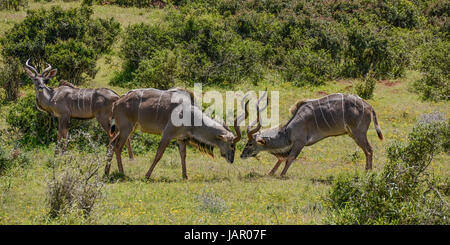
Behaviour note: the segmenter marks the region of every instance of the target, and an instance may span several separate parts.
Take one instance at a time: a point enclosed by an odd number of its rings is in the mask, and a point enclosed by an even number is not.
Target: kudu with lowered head
[[[183,178],[187,180],[186,160],[186,144],[190,143],[207,153],[213,156],[213,149],[216,145],[220,150],[221,156],[225,158],[229,163],[233,163],[236,143],[241,139],[241,133],[238,125],[244,120],[245,112],[234,120],[234,126],[236,133],[235,137],[230,129],[206,115],[194,102],[194,97],[192,93],[186,90],[179,88],[175,88],[167,90],[149,89],[138,89],[130,91],[116,102],[113,104],[113,119],[111,131],[111,135],[114,135],[108,150],[108,160],[105,169],[105,175],[109,174],[112,156],[115,152],[118,165],[119,172],[123,174],[123,169],[121,156],[121,152],[124,144],[136,127],[139,127],[141,131],[148,133],[162,135],[155,157],[146,175],[148,179],[151,175],[153,170],[163,154],[172,139],[177,140],[181,161]],[[198,126],[192,123],[188,125],[183,124],[179,125],[173,122],[171,117],[173,110],[179,106],[183,106],[183,102],[177,101],[171,97],[183,95],[189,102],[184,104],[185,108],[184,113],[190,113],[192,122],[196,120],[202,123]],[[180,116],[184,112],[180,112]]]
[[[62,82],[58,88],[49,88],[46,84],[51,78],[55,77],[57,73],[57,69],[52,69],[52,65],[47,64],[48,66],[41,74],[35,68],[29,64],[30,59],[28,59],[25,65],[25,71],[32,80],[35,87],[37,107],[42,111],[47,112],[58,118],[58,145],[67,138],[69,124],[70,118],[79,119],[91,119],[95,117],[102,128],[109,136],[110,122],[112,111],[112,104],[120,98],[114,91],[104,88],[93,89],[83,88],[78,88],[67,82]],[[130,142],[128,142],[129,156],[133,158]],[[61,150],[64,151],[65,145],[64,143]]]
[[[372,158],[373,150],[367,139],[367,131],[372,118],[379,138],[383,140],[383,135],[379,126],[375,112],[372,106],[357,96],[350,94],[332,94],[319,99],[299,101],[291,108],[292,118],[283,126],[260,131],[261,125],[261,119],[259,115],[259,100],[256,106],[258,114],[257,121],[257,125],[255,129],[247,128],[248,141],[241,155],[241,158],[255,157],[261,151],[267,151],[279,159],[268,175],[273,175],[283,161],[286,161],[285,166],[280,176],[285,175],[289,167],[300,153],[304,146],[309,146],[327,137],[348,134],[364,152],[366,157],[366,170],[372,169]]]

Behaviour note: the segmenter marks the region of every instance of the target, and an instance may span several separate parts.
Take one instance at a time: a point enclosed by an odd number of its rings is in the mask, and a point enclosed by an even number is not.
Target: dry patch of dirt
[[[392,87],[398,85],[400,85],[398,84],[402,81],[398,80],[392,80],[394,81],[388,80],[381,80],[378,82],[388,87]]]

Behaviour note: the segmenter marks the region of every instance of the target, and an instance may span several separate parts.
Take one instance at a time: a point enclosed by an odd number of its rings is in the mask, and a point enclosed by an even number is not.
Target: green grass
[[[151,181],[144,180],[144,176],[150,165],[155,153],[151,152],[136,157],[135,161],[130,161],[124,156],[126,178],[109,181],[104,188],[105,195],[95,208],[90,219],[66,218],[55,220],[47,220],[48,209],[45,205],[46,179],[52,171],[45,165],[53,155],[53,147],[34,150],[31,167],[12,169],[0,178],[0,224],[221,224],[322,224],[325,213],[322,200],[329,189],[331,180],[341,173],[364,172],[365,156],[349,136],[341,136],[326,139],[310,147],[306,147],[289,170],[286,178],[265,176],[277,161],[274,157],[266,153],[260,154],[260,160],[253,159],[242,160],[238,158],[246,139],[239,143],[235,162],[232,166],[219,156],[216,148],[216,158],[212,159],[188,147],[187,162],[189,180],[183,180],[181,176],[181,166],[178,152],[174,150],[167,151],[153,173]],[[421,75],[417,72],[409,71],[404,79],[400,79],[392,86],[381,82],[377,83],[373,99],[367,101],[375,108],[386,141],[381,142],[377,137],[372,124],[368,132],[368,138],[374,149],[374,171],[380,171],[386,161],[385,147],[395,141],[404,140],[415,122],[421,114],[439,110],[448,117],[450,113],[450,104],[446,102],[420,102],[417,94],[410,92],[410,85]],[[330,81],[324,86],[296,88],[289,83],[280,82],[280,78],[272,72],[257,86],[245,82],[227,90],[280,90],[280,116],[282,123],[289,119],[289,107],[300,99],[321,97],[324,93],[346,92],[353,93],[352,80]],[[132,23],[145,22],[152,23],[160,21],[161,9],[120,8],[113,6],[94,6],[95,17],[115,17],[124,27]],[[115,71],[119,71],[121,64],[117,43],[112,53],[100,59],[98,63],[99,73],[85,87],[109,87],[123,94],[127,89],[112,87],[107,84]],[[25,12],[0,11],[0,34],[25,17]],[[440,154],[434,161],[432,167],[436,174],[445,177],[450,175],[450,155]],[[224,207],[218,210],[205,208],[202,199],[205,193],[212,194]],[[29,8],[48,7],[56,3],[31,3]],[[3,114],[7,107],[3,106],[0,119],[0,127],[6,127]],[[57,2],[64,7],[75,7],[80,3]],[[207,90],[217,89],[224,94],[227,89],[208,87]],[[117,173],[117,167],[114,159],[112,171]]]

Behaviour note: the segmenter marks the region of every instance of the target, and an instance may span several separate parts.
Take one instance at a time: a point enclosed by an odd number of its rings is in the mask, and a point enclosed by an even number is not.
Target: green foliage
[[[418,80],[413,84],[416,91],[420,93],[423,100],[430,100],[434,101],[445,100],[450,100],[450,42],[438,40],[431,44],[424,46],[426,50],[423,55],[421,65],[421,70],[424,77]]]
[[[56,123],[49,114],[37,110],[36,105],[36,100],[34,95],[28,95],[18,100],[11,108],[6,117],[6,121],[10,127],[10,130],[21,134],[21,143],[27,145],[46,145],[56,139]]]
[[[173,39],[170,34],[167,28],[157,25],[147,25],[142,23],[140,24],[132,25],[126,28],[121,48],[124,58],[126,62],[126,67],[134,70],[138,68],[141,61],[147,59],[151,59],[153,55],[157,50],[166,49],[170,49],[174,47]]]
[[[143,60],[140,64],[134,75],[136,80],[133,82],[133,86],[138,87],[149,87],[163,89],[168,89],[174,87],[175,83],[178,78],[179,74],[179,64],[176,56],[173,52],[168,49],[162,49],[164,50],[156,51],[151,60]]]
[[[5,101],[12,101],[16,100],[19,95],[19,88],[22,84],[25,79],[22,69],[22,65],[19,60],[11,57],[9,57],[6,61],[4,65],[0,70],[0,87],[4,89],[5,93]]]
[[[370,76],[368,76],[363,80],[359,82],[355,85],[355,88],[357,95],[364,99],[370,99],[373,97],[373,93],[375,88],[376,83],[376,79]]]
[[[322,84],[328,79],[330,79],[336,76],[334,65],[330,54],[326,50],[322,50],[315,52],[309,48],[305,47],[306,48],[291,50],[287,55],[285,63],[285,66],[282,71],[282,74],[285,80],[294,82],[298,86],[309,84],[316,85]]]
[[[407,143],[395,143],[387,148],[388,162],[381,173],[368,173],[364,176],[339,176],[333,184],[327,200],[330,210],[328,222],[340,224],[449,224],[450,206],[437,188],[439,179],[433,178],[432,174],[428,169],[434,157],[440,152],[449,150],[450,125],[433,114],[424,116],[422,120],[418,122],[409,135]]]
[[[344,67],[344,74],[351,77],[363,77],[367,75],[369,71],[373,70],[373,76],[377,78],[382,78],[397,77],[403,75],[404,71],[408,64],[408,60],[405,54],[407,51],[407,47],[401,42],[392,38],[390,33],[371,26],[367,26],[353,25],[348,32],[348,37],[349,47],[346,53],[347,58]]]
[[[28,6],[28,0],[2,0],[0,3],[0,10],[4,9],[11,10],[19,11],[22,8],[24,8]]]
[[[23,64],[29,57],[39,67],[43,67],[46,61],[53,61],[52,65],[59,68],[62,78],[75,83],[82,83],[81,74],[86,74],[91,77],[95,77],[95,63],[99,55],[108,51],[115,40],[120,28],[119,24],[112,19],[106,20],[95,20],[91,18],[93,11],[87,7],[76,8],[64,10],[60,7],[53,7],[48,10],[44,9],[32,10],[27,12],[27,17],[8,31],[0,41],[2,48],[1,54],[5,57],[11,57],[18,58]],[[61,65],[56,62],[64,62]]]
[[[11,168],[16,166],[20,167],[24,167],[30,164],[30,160],[29,155],[25,152],[13,145],[11,145],[11,137],[12,135],[5,131],[1,131],[0,134],[0,176],[2,175]]]
[[[48,57],[46,61],[58,67],[58,78],[60,79],[67,80],[72,83],[79,84],[84,80],[83,74],[87,73],[91,78],[95,77],[96,72],[96,55],[95,51],[84,43],[70,38],[68,41],[59,41],[55,44],[46,46],[45,52]]]
[[[224,24],[220,22],[220,16],[206,13],[198,15],[191,13],[189,8],[186,12],[173,12],[166,17],[169,26],[163,26],[139,24],[128,27],[126,31],[122,48],[122,52],[125,59],[125,66],[122,74],[118,74],[112,83],[124,86],[129,86],[129,79],[138,78],[132,81],[138,83],[130,87],[138,86],[147,79],[146,83],[154,83],[155,79],[160,76],[165,80],[174,81],[178,75],[181,80],[192,83],[197,82],[220,84],[225,83],[231,84],[246,78],[256,82],[261,79],[261,56],[264,51],[262,45],[258,42],[250,40],[244,40],[232,32],[228,32]],[[155,73],[164,68],[171,69],[172,71],[179,70],[179,74],[175,73],[168,79],[167,75],[161,75]],[[173,50],[169,56],[167,51],[160,50]]]

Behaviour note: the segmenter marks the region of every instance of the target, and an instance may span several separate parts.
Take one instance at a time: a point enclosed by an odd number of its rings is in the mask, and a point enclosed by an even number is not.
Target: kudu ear
[[[44,74],[45,79],[50,79],[56,76],[57,72],[57,69],[52,69],[54,70],[51,70],[48,72]]]
[[[33,79],[36,77],[36,73],[35,75],[34,71],[30,70],[30,69],[26,67],[24,68],[28,76]]]
[[[266,143],[266,141],[262,138],[258,138],[256,141],[257,143],[261,145],[265,145]]]
[[[227,135],[218,135],[217,138],[218,139],[222,141],[226,141],[225,142],[229,140]]]

